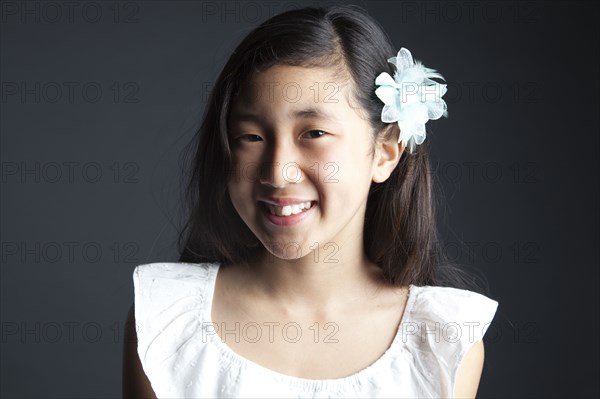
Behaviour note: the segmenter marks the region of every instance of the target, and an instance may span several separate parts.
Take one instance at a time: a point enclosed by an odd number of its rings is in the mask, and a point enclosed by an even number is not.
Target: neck
[[[381,271],[379,267],[367,259],[362,245],[355,245],[337,246],[332,245],[318,248],[300,259],[282,259],[274,256],[266,250],[255,264],[249,265],[258,287],[271,303],[278,303],[285,312],[324,312],[353,304],[361,303],[368,296],[372,296],[381,285],[380,280]]]

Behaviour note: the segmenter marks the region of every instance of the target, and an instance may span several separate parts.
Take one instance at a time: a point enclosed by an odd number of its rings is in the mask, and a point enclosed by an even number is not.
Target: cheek
[[[328,157],[321,162],[321,170],[322,176],[321,181],[331,186],[335,189],[335,185],[353,185],[355,186],[362,185],[363,180],[368,179],[371,164],[370,159],[365,154],[365,149],[357,149],[352,146],[340,146],[334,153],[330,153]]]
[[[241,215],[243,213],[243,209],[244,203],[243,198],[248,196],[247,189],[244,184],[243,179],[239,179],[239,172],[233,166],[232,168],[228,182],[228,192],[232,203],[237,212]]]
[[[260,176],[260,170],[259,168],[261,156],[259,151],[247,151],[242,154],[237,154],[233,156],[232,163],[230,170],[229,185],[237,185],[236,190],[248,190],[251,185],[259,182]]]

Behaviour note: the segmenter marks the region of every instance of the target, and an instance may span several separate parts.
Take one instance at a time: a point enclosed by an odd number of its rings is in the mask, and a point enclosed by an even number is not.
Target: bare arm
[[[484,355],[484,347],[483,340],[480,340],[473,345],[465,355],[462,360],[456,373],[454,397],[457,398],[475,398],[478,388],[483,369]]]
[[[140,398],[156,399],[156,396],[146,375],[143,370],[137,351],[137,339],[134,308],[133,303],[126,318],[125,329],[123,358],[122,381],[122,389],[123,399]]]

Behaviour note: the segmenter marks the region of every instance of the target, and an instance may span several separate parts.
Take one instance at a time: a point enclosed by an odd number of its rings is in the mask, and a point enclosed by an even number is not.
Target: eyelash
[[[251,142],[260,141],[258,140],[249,140],[249,137],[262,139],[259,135],[253,134],[246,134],[239,136],[237,139],[241,141],[247,141]],[[314,129],[316,130],[311,130],[304,133],[304,134],[309,133],[318,132],[323,134],[319,136],[313,138],[319,138],[329,134],[328,133],[322,130]]]
[[[255,141],[259,141],[257,140],[248,140],[248,138],[253,137],[257,137],[260,139],[261,137],[257,135],[253,134],[245,134],[238,137],[237,140],[242,141],[248,141],[252,142]]]
[[[311,130],[305,133],[309,133],[318,132],[323,133],[323,134],[315,138],[317,138],[322,137],[328,134],[327,132],[320,130],[316,129],[318,130]]]

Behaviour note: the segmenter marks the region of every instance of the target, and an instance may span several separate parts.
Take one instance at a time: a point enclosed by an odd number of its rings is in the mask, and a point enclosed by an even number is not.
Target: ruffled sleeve
[[[138,341],[138,354],[144,371],[148,377],[157,397],[170,397],[178,392],[180,382],[190,363],[194,362],[200,342],[194,342],[202,338],[202,334],[197,334],[204,324],[205,312],[204,308],[206,287],[210,274],[209,264],[163,263],[153,263],[136,266],[133,274],[135,302],[135,316]]]
[[[412,353],[417,365],[435,385],[429,393],[442,397],[453,397],[456,372],[465,354],[474,344],[482,339],[490,325],[497,310],[498,302],[478,293],[466,290],[448,287],[422,286],[416,292],[415,304],[411,311],[409,320],[403,325],[403,334],[408,350]]]

